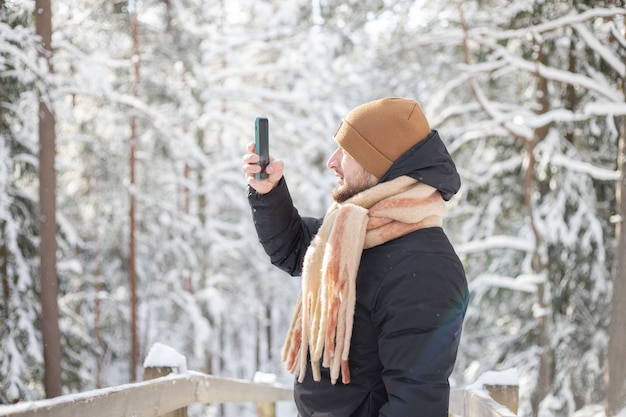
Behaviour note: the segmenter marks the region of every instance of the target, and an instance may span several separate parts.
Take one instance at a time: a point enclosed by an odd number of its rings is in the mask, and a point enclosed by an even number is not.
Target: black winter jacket
[[[351,382],[345,385],[340,382],[332,386],[328,369],[322,367],[322,381],[313,382],[310,365],[303,383],[295,383],[294,391],[297,410],[302,417],[405,417],[444,417],[448,416],[449,388],[448,380],[454,365],[468,299],[468,291],[463,267],[442,228],[434,227],[416,231],[363,252],[357,277],[357,295],[349,363]],[[259,239],[274,265],[293,275],[300,275],[305,251],[321,224],[323,219],[302,218],[293,204],[283,178],[275,189],[265,195],[257,195],[251,188],[248,197]],[[401,157],[380,181],[387,181],[401,175],[409,175],[437,188],[447,200],[457,191],[460,184],[454,164],[434,130],[427,140],[421,142]]]

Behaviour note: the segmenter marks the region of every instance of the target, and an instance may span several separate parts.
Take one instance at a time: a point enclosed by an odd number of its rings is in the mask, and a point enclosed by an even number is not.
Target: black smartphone
[[[260,156],[260,160],[257,164],[261,166],[261,171],[256,174],[256,180],[265,180],[270,176],[266,173],[265,169],[269,163],[269,144],[268,119],[264,117],[257,117],[255,121],[255,153]]]

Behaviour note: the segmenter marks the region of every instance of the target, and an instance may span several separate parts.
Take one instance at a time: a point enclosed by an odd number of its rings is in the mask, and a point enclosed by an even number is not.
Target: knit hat
[[[429,124],[419,104],[412,99],[400,98],[384,98],[363,104],[350,111],[343,120],[334,136],[335,141],[346,152],[370,173],[380,179],[398,158],[415,145],[428,137],[431,131]]]

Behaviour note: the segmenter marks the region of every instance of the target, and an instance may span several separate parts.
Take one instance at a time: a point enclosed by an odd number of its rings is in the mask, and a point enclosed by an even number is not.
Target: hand
[[[259,194],[265,194],[271,191],[278,183],[283,175],[284,165],[283,161],[275,159],[274,157],[270,155],[270,164],[266,167],[266,171],[269,176],[266,180],[257,180],[255,174],[261,171],[261,167],[257,163],[260,158],[255,152],[255,146],[254,141],[248,144],[247,149],[248,153],[244,155],[243,159],[244,163],[242,169],[246,177],[247,183]]]

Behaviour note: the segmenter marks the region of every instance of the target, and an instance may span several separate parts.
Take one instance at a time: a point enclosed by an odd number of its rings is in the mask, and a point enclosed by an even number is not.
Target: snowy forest
[[[385,96],[412,97],[421,103],[431,126],[439,131],[462,176],[462,190],[448,204],[444,226],[466,268],[472,296],[451,386],[469,385],[487,370],[516,370],[520,386],[520,416],[567,417],[594,405],[602,417],[626,414],[626,305],[626,233],[620,233],[626,202],[624,178],[626,127],[626,9],[623,0],[175,0],[0,0],[0,389],[0,405],[50,396],[55,370],[63,381],[56,396],[141,380],[142,362],[153,343],[167,344],[186,356],[189,370],[251,380],[257,371],[277,374],[279,383],[292,384],[292,377],[284,371],[279,356],[301,282],[272,267],[256,237],[247,201],[242,158],[254,136],[255,117],[269,117],[271,154],[285,162],[285,176],[301,214],[321,217],[330,203],[335,176],[324,164],[336,146],[331,138],[342,117],[354,106]],[[207,411],[222,416],[246,416],[246,406],[222,406]]]

